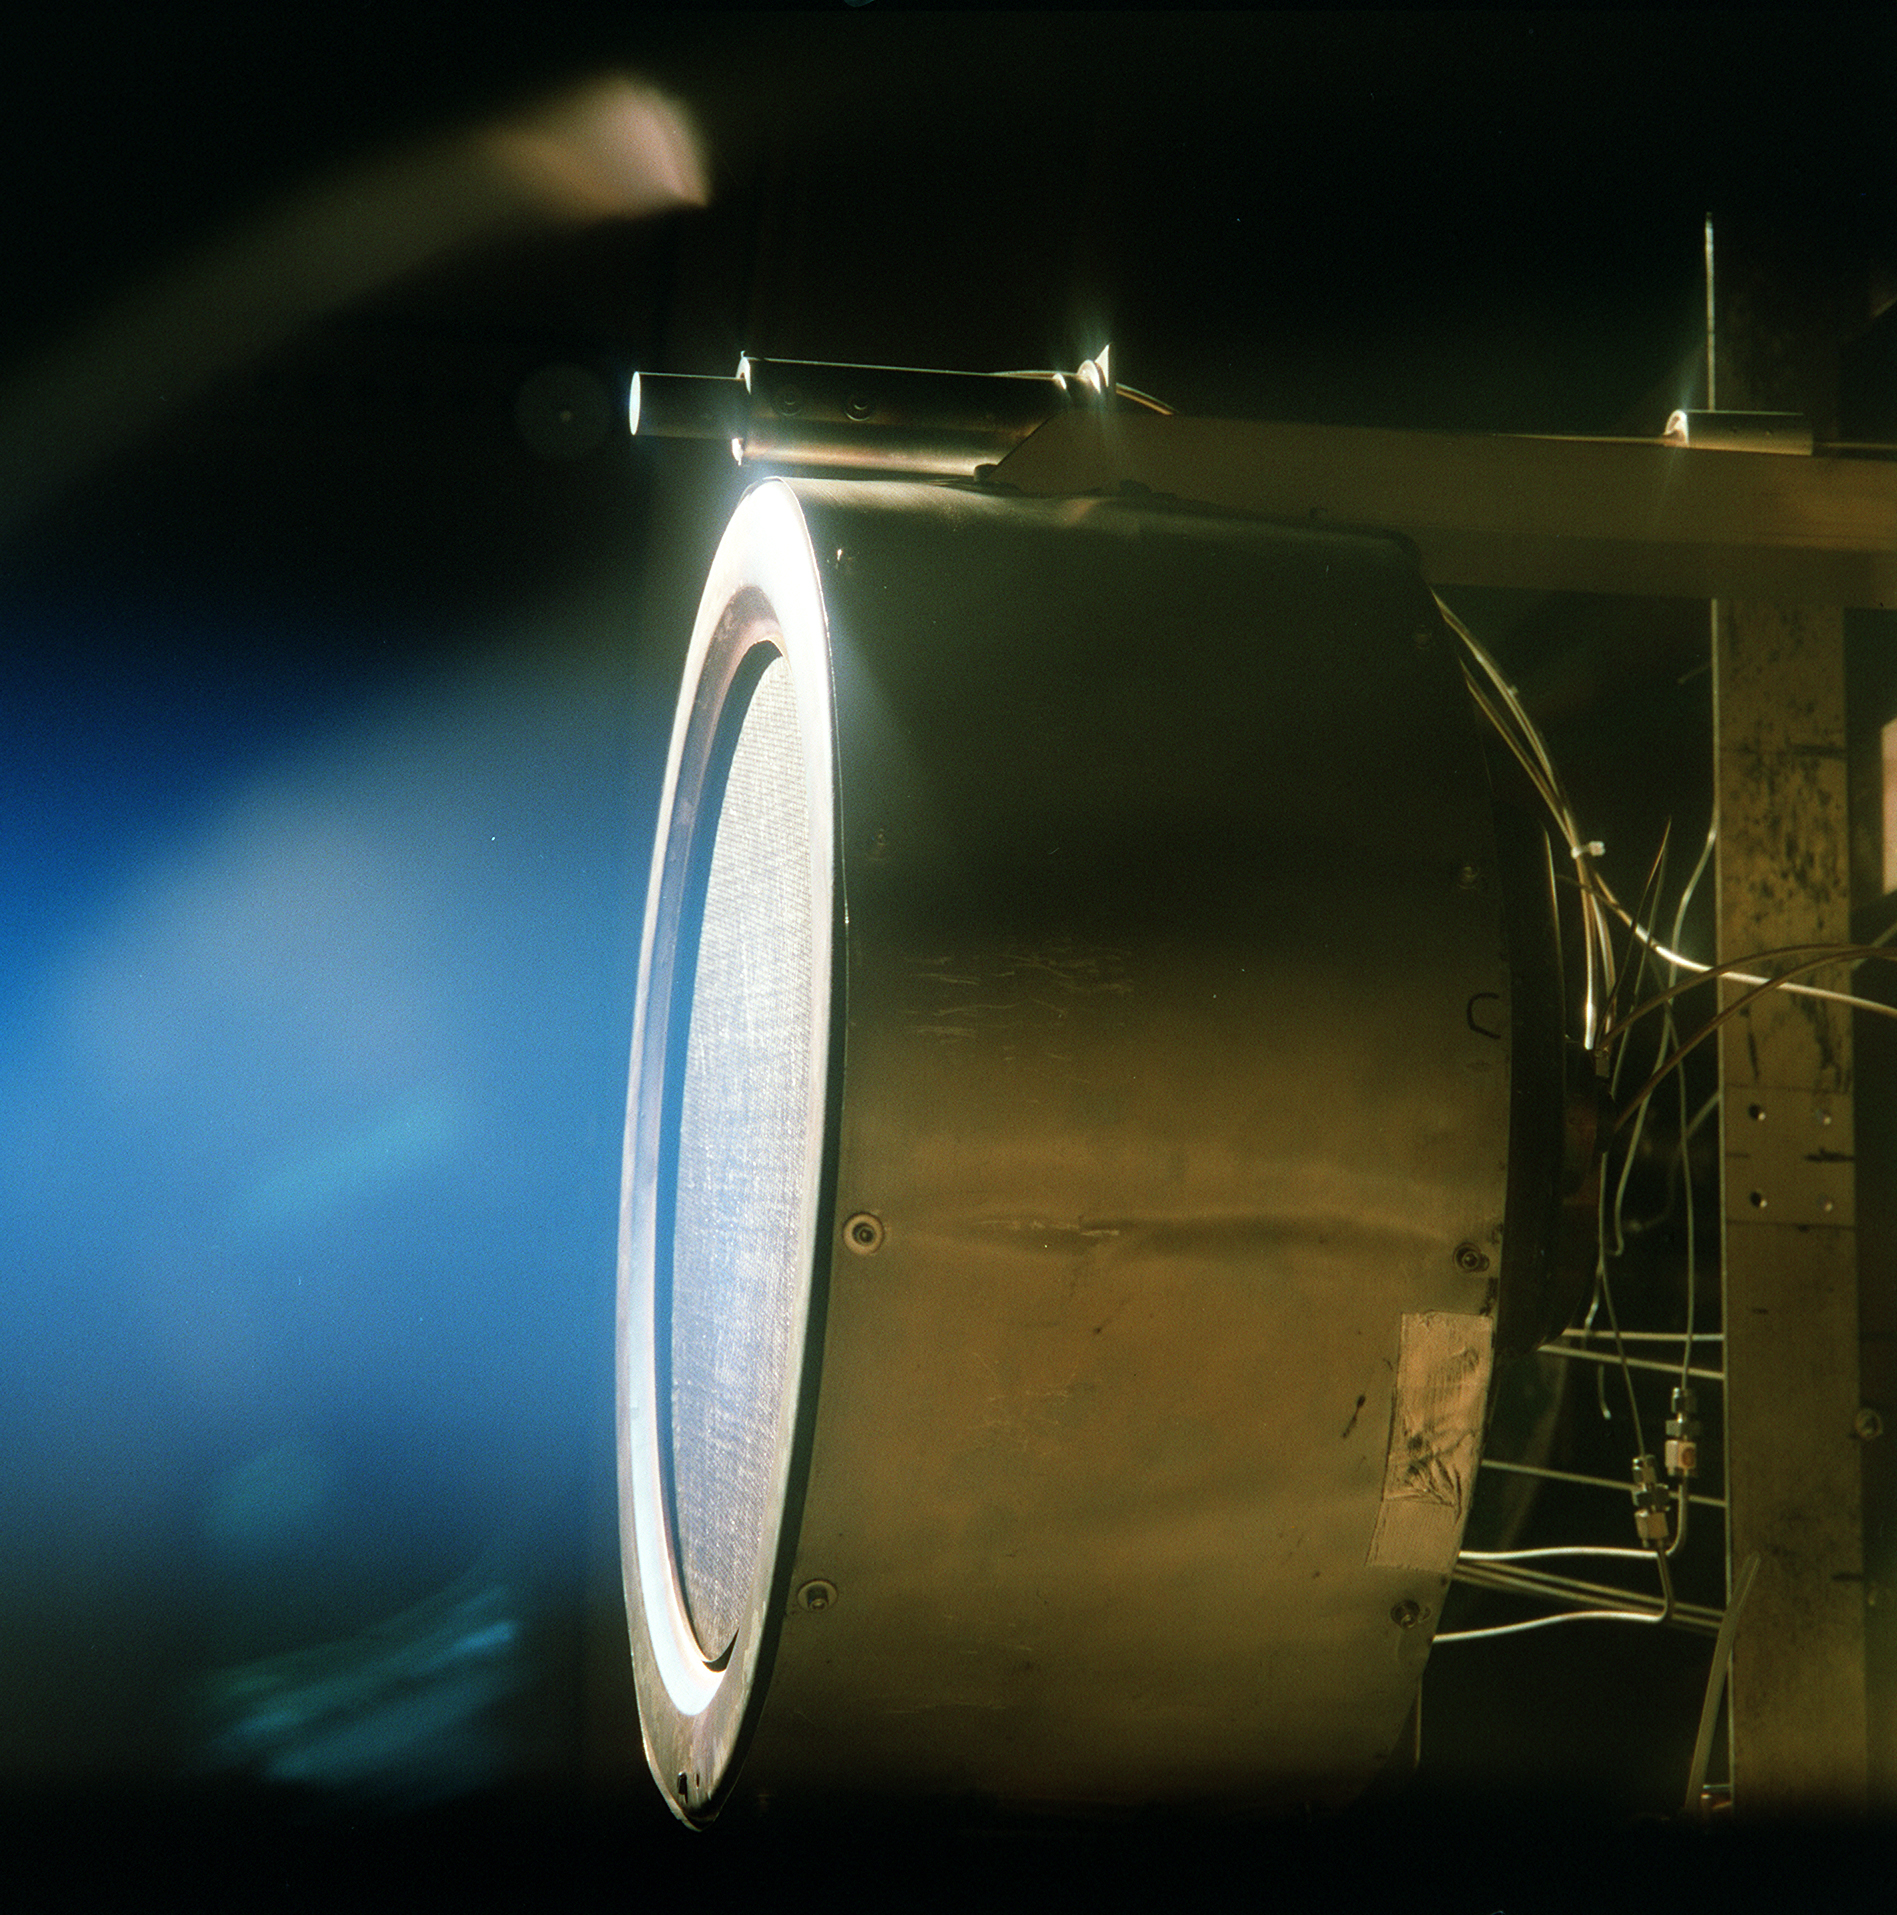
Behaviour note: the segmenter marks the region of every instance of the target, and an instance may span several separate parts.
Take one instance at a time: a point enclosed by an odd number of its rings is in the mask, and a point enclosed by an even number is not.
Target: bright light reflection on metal
[[[685,1607],[668,1534],[660,1421],[673,1413],[661,1398],[650,1346],[636,1326],[654,1324],[658,1216],[653,1209],[666,1018],[653,1015],[654,959],[662,914],[677,910],[676,886],[667,883],[668,857],[674,854],[672,805],[691,727],[695,690],[723,612],[743,584],[762,590],[782,633],[808,766],[809,844],[828,898],[835,831],[827,623],[808,533],[793,493],[773,481],[749,491],[734,516],[711,566],[683,675],[687,692],[674,723],[645,915],[626,1134],[619,1258],[624,1317],[620,1325],[621,1519],[635,1540],[640,1613],[665,1690],[682,1714],[698,1715],[729,1679],[749,1686],[762,1643],[756,1627],[741,1630],[742,1655],[729,1667],[709,1668]],[[809,975],[827,992],[831,966],[831,927],[828,907],[813,913]],[[807,1178],[799,1234],[801,1284],[807,1292],[815,1249],[817,1177]],[[780,1442],[765,1534],[775,1538],[788,1486],[789,1445]],[[808,1090],[812,1113],[821,1113],[828,1095],[825,1042],[815,1047]],[[806,1301],[801,1294],[791,1315],[800,1328],[788,1358],[788,1374],[800,1372]],[[784,1415],[795,1412],[795,1392],[786,1392]]]

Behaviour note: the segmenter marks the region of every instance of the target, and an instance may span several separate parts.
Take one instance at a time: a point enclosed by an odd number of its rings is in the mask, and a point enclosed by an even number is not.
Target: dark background
[[[740,353],[981,369],[1073,365],[1111,339],[1119,376],[1188,412],[1402,426],[1647,434],[1703,395],[1703,219],[1843,264],[1865,290],[1860,330],[1897,290],[1897,182],[1885,121],[1897,32],[1884,16],[922,14],[874,6],[766,14],[349,9],[193,16],[78,10],[0,29],[0,646],[0,1324],[0,1790],[83,1861],[130,1816],[172,1866],[192,1814],[242,1857],[325,1854],[325,1827],[439,1854],[480,1832],[527,1872],[555,1848],[595,1886],[676,1862],[681,1841],[643,1777],[619,1615],[611,1481],[612,1284],[623,1073],[651,818],[676,673],[704,565],[742,480],[721,448],[550,438],[533,375],[575,367],[615,393],[631,368],[729,373]],[[616,71],[680,102],[703,146],[706,206],[491,235],[272,333],[200,271],[305,193]],[[1423,1778],[1479,1821],[1508,1792],[1618,1828],[1677,1804],[1706,1647],[1591,1646],[1564,1630],[1438,1656],[1426,1694]],[[1709,759],[1704,609],[1489,594],[1461,604],[1519,675],[1623,894],[1637,892],[1664,820],[1695,850],[1705,827]],[[1564,1538],[1597,1519],[1577,1508],[1541,1513]],[[189,1781],[190,1813],[135,1808]]]

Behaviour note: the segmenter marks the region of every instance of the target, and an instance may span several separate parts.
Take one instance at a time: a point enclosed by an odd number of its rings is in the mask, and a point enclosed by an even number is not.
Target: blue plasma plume
[[[402,674],[323,667],[320,641],[251,636],[109,631],[45,611],[13,628],[26,667],[3,727],[6,935],[0,960],[0,1213],[8,1328],[0,1340],[0,1503],[10,1546],[0,1609],[0,1771],[15,1783],[222,1773],[423,1798],[495,1780],[520,1761],[502,1717],[543,1676],[534,1660],[542,1619],[573,1604],[610,1448],[613,1249],[626,1039],[651,798],[633,774],[624,646],[569,634]]]

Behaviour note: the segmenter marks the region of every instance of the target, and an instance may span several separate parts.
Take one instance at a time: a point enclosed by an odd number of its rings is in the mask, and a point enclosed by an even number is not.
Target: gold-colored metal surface
[[[1863,1516],[1858,1411],[1858,1289],[1851,1133],[1852,1033],[1849,1010],[1832,1002],[1777,993],[1760,997],[1721,1031],[1726,1439],[1731,1563],[1759,1554],[1760,1568],[1732,1651],[1731,1698],[1734,1800],[1745,1813],[1863,1813],[1867,1782]],[[1842,617],[1834,610],[1736,604],[1718,606],[1714,652],[1720,958],[1850,936]]]
[[[1052,419],[1003,461],[996,476],[1030,494],[1085,492],[1135,482],[1155,492],[1297,524],[1385,527],[1413,540],[1432,583],[1865,607],[1897,606],[1897,461],[1834,457],[1789,458],[1759,451],[1708,451],[1654,442],[1544,438],[1076,412]]]
[[[800,1492],[743,1730],[706,1751],[725,1762],[756,1726],[742,1781],[773,1792],[977,1794],[1024,1802],[1282,1802],[1351,1796],[1392,1752],[1411,1704],[1459,1539],[1479,1450],[1508,1191],[1511,986],[1485,764],[1448,637],[1402,546],[1102,501],[1030,502],[944,488],[797,483],[793,496],[821,575],[834,679],[846,1018],[829,1242],[820,1248],[822,1345]],[[655,1769],[703,1739],[643,1683]],[[736,1767],[692,1773],[679,1812],[702,1820],[736,1780]]]

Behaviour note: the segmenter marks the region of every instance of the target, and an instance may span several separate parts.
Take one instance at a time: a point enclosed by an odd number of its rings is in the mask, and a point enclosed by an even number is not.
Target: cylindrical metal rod
[[[1628,1343],[1640,1342],[1681,1344],[1689,1340],[1684,1332],[1642,1331],[1622,1328],[1618,1333],[1620,1341]],[[1585,1331],[1577,1327],[1564,1330],[1559,1334],[1564,1338],[1582,1339],[1581,1347],[1592,1347],[1585,1340],[1590,1337],[1604,1341],[1608,1333]],[[1695,1344],[1723,1342],[1723,1331],[1695,1329],[1690,1340]]]
[[[1113,393],[1106,352],[1073,373],[966,373],[743,357],[734,378],[635,373],[629,397],[629,424],[634,435],[726,440],[741,464],[767,463],[830,471],[966,478],[1002,459],[1048,419],[1070,407],[1109,404]]]
[[[1705,1779],[1710,1762],[1712,1742],[1738,1624],[1760,1562],[1759,1552],[1752,1552],[1741,1567],[1724,1612],[1709,1673],[1683,1807],[1688,1814],[1704,1814],[1706,1806],[1704,1799]]]
[[[635,372],[632,376],[628,407],[629,429],[634,436],[721,440],[743,436],[749,401],[743,382],[739,378]]]
[[[1718,408],[1717,390],[1715,238],[1714,222],[1711,213],[1706,216],[1704,233],[1706,407],[1710,411]]]
[[[1623,1358],[1611,1350],[1591,1350],[1555,1343],[1541,1345],[1537,1353],[1566,1360],[1577,1360],[1618,1367],[1624,1360],[1626,1367],[1679,1376],[1680,1364],[1632,1356]],[[1723,1372],[1694,1366],[1686,1373],[1690,1376],[1714,1382],[1724,1382]]]
[[[975,374],[749,359],[741,367],[752,400],[741,458],[841,470],[889,469],[943,476],[972,476],[980,465],[997,463],[1041,424],[1082,395],[1090,401],[1100,395],[1062,374]]]
[[[1627,1483],[1615,1479],[1484,1457],[1479,1467],[1483,1469],[1576,1483],[1626,1493]],[[1696,1504],[1721,1508],[1727,1507],[1725,1498],[1694,1491],[1693,1500]]]

